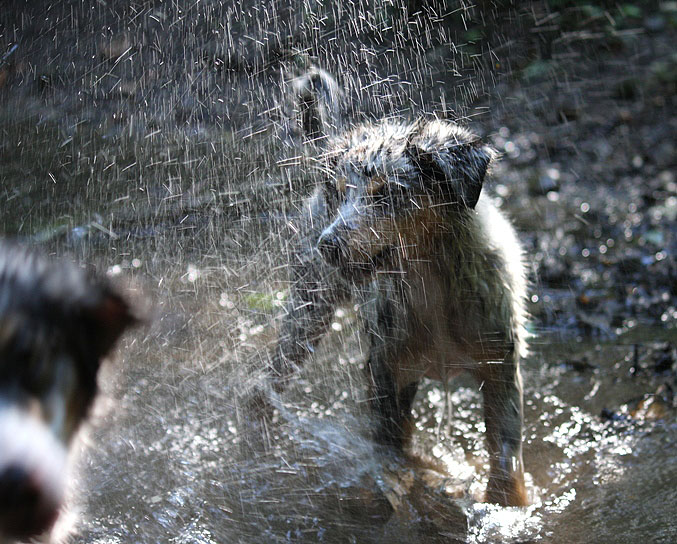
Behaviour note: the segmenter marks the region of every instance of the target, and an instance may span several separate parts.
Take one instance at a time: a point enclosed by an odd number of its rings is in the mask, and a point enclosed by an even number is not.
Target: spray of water
[[[677,529],[663,511],[675,494],[664,482],[674,481],[674,402],[649,370],[658,352],[669,375],[675,336],[640,335],[634,355],[624,341],[594,348],[586,344],[548,350],[549,330],[558,338],[614,339],[638,323],[663,327],[675,322],[674,263],[675,217],[674,144],[669,144],[669,90],[674,87],[674,60],[665,34],[675,19],[673,7],[610,3],[399,1],[213,1],[13,3],[0,14],[0,97],[1,101],[0,224],[4,233],[94,265],[142,288],[153,305],[151,327],[129,338],[100,385],[107,400],[96,411],[71,482],[77,540],[83,542],[453,542],[600,541],[634,542],[651,534],[668,542]],[[369,437],[372,426],[363,369],[368,348],[352,303],[330,315],[329,331],[283,393],[271,394],[271,418],[255,419],[245,405],[249,394],[259,388],[277,342],[279,320],[289,296],[289,265],[307,241],[303,215],[314,187],[324,179],[324,136],[368,120],[419,118],[451,119],[470,126],[502,154],[484,189],[516,220],[531,268],[531,331],[541,335],[525,365],[525,464],[532,507],[515,510],[481,503],[488,470],[480,392],[470,379],[447,386],[425,382],[416,399],[414,443],[434,458],[430,467],[416,469],[384,453]],[[628,368],[641,371],[639,381],[618,385]],[[629,400],[645,393],[653,395],[638,410]],[[601,408],[611,409],[610,423],[600,420]]]

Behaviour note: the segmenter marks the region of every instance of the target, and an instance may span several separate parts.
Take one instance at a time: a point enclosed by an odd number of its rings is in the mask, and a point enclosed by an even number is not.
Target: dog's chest
[[[462,329],[458,323],[459,309],[456,298],[449,293],[449,287],[444,278],[434,274],[427,274],[417,282],[413,282],[407,295],[408,301],[408,327],[411,332],[407,348],[405,352],[406,364],[426,377],[442,381],[448,380],[472,364],[473,360],[464,348],[467,343]]]
[[[380,297],[389,297],[395,318],[392,326],[394,330],[381,332],[387,337],[393,339],[396,345],[390,350],[394,357],[390,364],[396,366],[399,379],[403,383],[417,381],[424,377],[442,381],[446,381],[473,364],[473,360],[464,347],[467,343],[464,333],[458,322],[461,311],[454,296],[449,293],[449,285],[444,276],[435,273],[428,267],[421,267],[411,271],[400,279],[392,278],[375,282]]]

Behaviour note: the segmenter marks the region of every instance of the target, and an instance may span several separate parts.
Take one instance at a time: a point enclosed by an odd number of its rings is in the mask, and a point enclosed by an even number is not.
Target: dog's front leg
[[[272,388],[275,392],[282,393],[298,368],[304,363],[327,330],[336,307],[348,298],[350,291],[349,285],[317,255],[317,251],[309,251],[303,254],[297,254],[291,266],[291,284],[288,300],[280,319],[278,339],[265,370],[267,385],[261,384],[254,387],[253,391],[248,392],[242,404],[246,417],[264,421],[272,418],[274,411],[267,388]]]
[[[375,442],[403,451],[411,435],[412,419],[411,409],[418,387],[418,381],[406,380],[400,371],[402,366],[399,359],[406,351],[404,347],[406,336],[406,324],[403,319],[404,311],[396,297],[387,289],[384,283],[375,289],[376,294],[363,309],[363,315],[370,340],[370,349],[366,368],[369,387],[369,404],[376,419]]]
[[[375,441],[380,444],[393,447],[401,452],[406,446],[411,434],[412,418],[411,409],[418,387],[418,382],[413,382],[399,389],[396,382],[395,377],[386,361],[382,358],[383,353],[371,353],[367,364],[370,387],[369,402],[376,419]]]
[[[487,501],[506,506],[524,506],[528,504],[524,479],[522,455],[522,388],[518,357],[512,348],[501,363],[483,364],[478,376],[483,394],[487,444],[490,456],[490,471],[486,497]]]
[[[336,307],[350,296],[350,287],[334,268],[326,264],[317,251],[313,249],[298,258],[291,266],[292,283],[288,301],[281,319],[278,342],[269,369],[273,387],[278,391],[282,391],[295,370],[303,364],[327,330]]]

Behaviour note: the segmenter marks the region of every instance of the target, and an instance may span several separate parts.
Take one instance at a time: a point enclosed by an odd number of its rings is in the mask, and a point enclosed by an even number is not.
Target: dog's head
[[[327,205],[334,214],[331,224],[323,231],[318,240],[318,249],[327,261],[339,267],[348,276],[358,280],[374,272],[426,257],[426,253],[438,237],[454,228],[454,221],[463,221],[478,202],[487,168],[496,153],[470,132],[451,122],[422,120],[412,124],[389,122],[359,127],[339,140],[328,154],[328,174],[324,189]]]
[[[128,305],[106,281],[91,276],[81,269],[67,263],[54,263],[18,247],[0,242],[0,540],[31,538],[49,529],[57,517],[64,495],[67,446],[79,425],[86,416],[97,390],[96,378],[100,363],[124,329],[136,321]]]

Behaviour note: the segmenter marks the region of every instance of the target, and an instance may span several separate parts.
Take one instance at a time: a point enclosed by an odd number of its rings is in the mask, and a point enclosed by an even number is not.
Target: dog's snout
[[[15,407],[3,408],[3,399],[0,395],[0,542],[19,540],[23,541],[44,533],[50,529],[56,520],[63,502],[66,478],[65,472],[67,453],[63,445],[43,423],[21,409]]]
[[[20,464],[14,463],[0,469],[0,536],[6,534],[13,538],[24,539],[36,536],[44,532],[52,526],[59,512],[60,502],[43,488],[36,475]]]
[[[336,264],[340,261],[345,249],[344,244],[340,237],[336,235],[335,231],[332,229],[326,229],[320,236],[317,243],[317,248],[324,259],[332,264]]]

